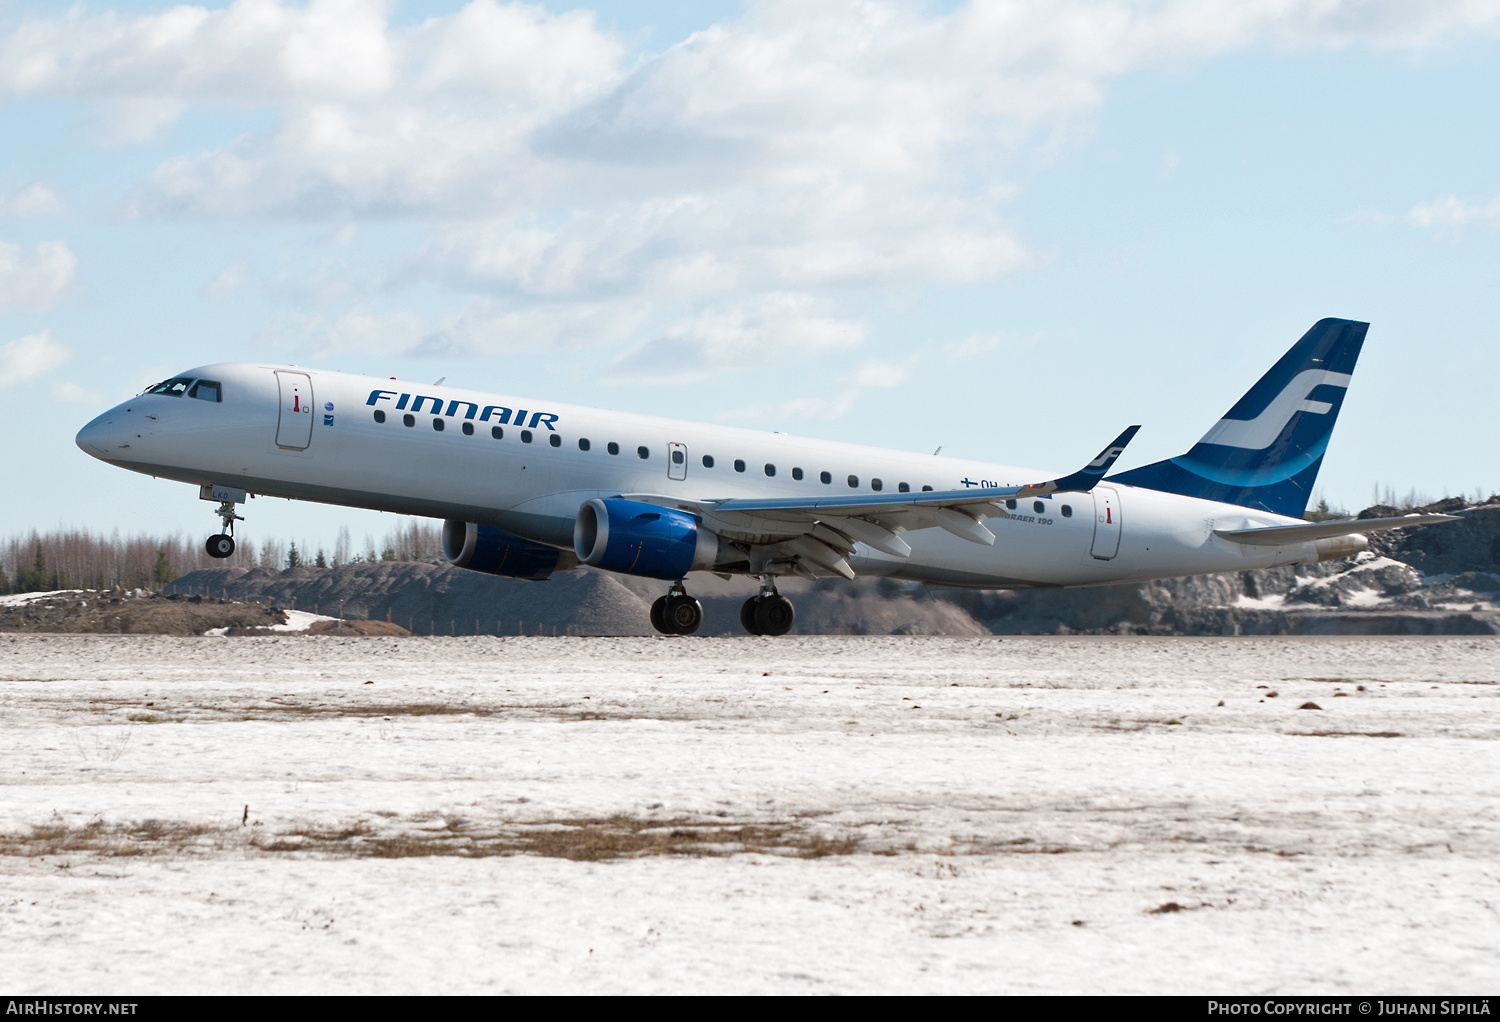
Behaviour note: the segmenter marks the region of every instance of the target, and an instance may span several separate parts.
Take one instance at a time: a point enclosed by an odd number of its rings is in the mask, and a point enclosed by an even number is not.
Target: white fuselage
[[[131,399],[98,417],[79,433],[78,445],[97,458],[137,471],[190,483],[230,486],[261,494],[485,524],[530,540],[571,551],[578,507],[591,498],[645,493],[686,500],[831,496],[912,490],[1016,485],[1047,476],[1046,472],[546,402],[467,390],[284,366],[228,363],[200,367],[182,375],[222,382],[221,402],[149,393]],[[1092,493],[1058,493],[1038,501],[1020,500],[1009,517],[989,519],[997,541],[988,547],[932,527],[902,534],[912,553],[903,559],[860,545],[850,563],[858,573],[973,587],[1079,586],[1258,568],[1317,560],[1311,541],[1281,547],[1247,546],[1214,536],[1214,531],[1300,523],[1268,512],[1105,482]]]

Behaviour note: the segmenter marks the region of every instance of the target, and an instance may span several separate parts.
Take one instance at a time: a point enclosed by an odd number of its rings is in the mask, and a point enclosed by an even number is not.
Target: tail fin
[[[1317,322],[1186,454],[1116,475],[1111,480],[1125,484],[1255,508],[1293,517],[1302,517],[1368,328],[1368,323],[1325,318]]]

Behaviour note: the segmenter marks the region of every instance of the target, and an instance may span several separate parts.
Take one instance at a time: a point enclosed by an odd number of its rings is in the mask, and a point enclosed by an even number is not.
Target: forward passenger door
[[[309,445],[313,426],[313,390],[308,374],[277,370],[276,374],[280,397],[280,409],[276,438],[277,447],[304,451]]]

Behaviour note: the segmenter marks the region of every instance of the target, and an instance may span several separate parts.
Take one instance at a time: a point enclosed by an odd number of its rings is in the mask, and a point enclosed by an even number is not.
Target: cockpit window
[[[187,390],[193,379],[188,377],[179,377],[162,382],[148,389],[145,393],[152,394],[160,394],[178,397],[182,396]]]
[[[221,385],[218,381],[201,380],[192,386],[188,396],[194,398],[217,403],[221,401]]]

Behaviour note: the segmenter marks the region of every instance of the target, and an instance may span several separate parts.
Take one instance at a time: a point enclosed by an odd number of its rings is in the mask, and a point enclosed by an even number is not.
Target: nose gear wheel
[[[222,533],[210,536],[206,541],[205,548],[210,557],[218,559],[227,558],[234,553],[236,546],[233,536],[233,522],[245,520],[235,513],[235,502],[225,500],[214,513],[221,518],[223,525]]]

